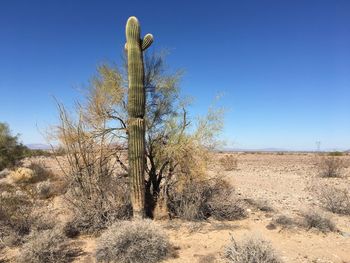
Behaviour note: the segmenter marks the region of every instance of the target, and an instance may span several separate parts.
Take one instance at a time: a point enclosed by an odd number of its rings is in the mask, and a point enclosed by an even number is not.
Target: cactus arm
[[[153,35],[151,34],[146,34],[142,41],[142,45],[141,47],[142,51],[146,50],[153,42]]]

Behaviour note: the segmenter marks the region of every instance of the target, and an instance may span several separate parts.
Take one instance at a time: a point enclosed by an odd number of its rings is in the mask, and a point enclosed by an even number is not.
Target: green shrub
[[[12,167],[20,160],[25,157],[25,154],[28,149],[27,147],[18,142],[18,135],[14,136],[12,135],[8,126],[6,123],[1,123],[0,121],[0,171],[8,167]]]

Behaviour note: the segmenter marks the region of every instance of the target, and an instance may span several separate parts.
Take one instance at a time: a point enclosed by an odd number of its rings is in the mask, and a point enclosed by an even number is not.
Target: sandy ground
[[[265,201],[273,208],[272,212],[264,212],[257,209],[248,209],[249,217],[245,219],[231,222],[222,222],[210,220],[206,222],[186,222],[178,220],[166,221],[156,221],[168,234],[173,244],[178,247],[178,257],[169,259],[164,262],[172,263],[201,262],[205,263],[216,262],[223,262],[223,252],[232,237],[238,241],[247,236],[254,235],[268,240],[286,263],[312,262],[325,263],[350,263],[350,216],[341,216],[334,214],[330,214],[339,231],[325,234],[314,229],[306,230],[302,228],[295,227],[287,229],[279,227],[270,230],[266,227],[276,215],[288,215],[294,217],[300,216],[302,212],[311,209],[319,208],[319,203],[311,188],[319,182],[343,186],[350,185],[350,167],[344,169],[345,178],[326,179],[317,177],[316,165],[318,160],[316,154],[271,154],[237,153],[238,163],[238,169],[233,171],[223,171],[217,166],[209,171],[213,175],[222,176],[231,183],[239,197],[243,199],[247,198],[255,200]],[[79,242],[86,253],[74,262],[94,262],[93,255],[95,247],[95,240],[91,237],[81,236]],[[60,210],[60,202],[58,198],[53,206]],[[346,163],[350,163],[350,155],[342,157]],[[219,154],[214,158],[219,158],[224,154]]]

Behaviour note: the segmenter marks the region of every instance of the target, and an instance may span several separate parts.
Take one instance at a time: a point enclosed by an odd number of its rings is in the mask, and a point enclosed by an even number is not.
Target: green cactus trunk
[[[150,46],[153,41],[153,37],[151,34],[147,34],[142,41],[140,38],[140,26],[136,17],[130,17],[127,22],[126,27],[126,37],[127,41],[125,47],[127,52],[128,72],[128,81],[129,85],[128,94],[128,149],[129,173],[131,192],[131,198],[133,209],[133,213],[134,217],[144,217],[145,213],[145,195],[144,174],[146,158],[145,157],[145,124],[144,120],[145,112],[145,99],[144,74],[143,57],[142,53],[146,48]]]

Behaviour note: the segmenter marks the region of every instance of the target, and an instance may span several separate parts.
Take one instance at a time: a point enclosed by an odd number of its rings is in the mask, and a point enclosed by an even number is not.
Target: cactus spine
[[[136,17],[130,17],[127,22],[126,27],[126,43],[125,48],[127,53],[128,73],[128,82],[129,86],[128,91],[128,148],[129,174],[131,190],[131,198],[134,217],[144,217],[145,213],[145,197],[144,174],[146,158],[145,157],[145,124],[144,120],[145,110],[145,99],[144,74],[143,57],[142,52],[148,48],[153,43],[153,37],[151,34],[147,34],[142,41],[140,38],[140,26]]]

